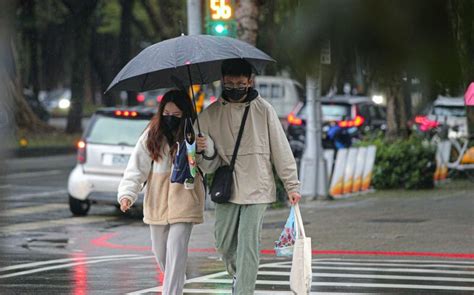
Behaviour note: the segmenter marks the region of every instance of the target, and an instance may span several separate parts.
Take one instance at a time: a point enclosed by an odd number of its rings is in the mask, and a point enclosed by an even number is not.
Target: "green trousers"
[[[230,203],[224,204],[216,204],[216,219],[215,228],[216,248],[221,254],[229,274],[236,277],[235,294],[244,295],[250,295],[254,294],[255,285],[257,277],[259,262],[260,233],[262,228],[263,219],[267,204],[260,204],[242,205]]]

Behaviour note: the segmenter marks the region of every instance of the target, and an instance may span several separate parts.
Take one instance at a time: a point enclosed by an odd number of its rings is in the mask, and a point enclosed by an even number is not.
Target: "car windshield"
[[[440,116],[448,116],[461,117],[465,117],[466,115],[466,111],[465,107],[461,106],[435,106],[433,110],[433,115]]]
[[[100,115],[96,115],[93,125],[86,137],[86,141],[89,143],[113,145],[121,145],[134,146],[138,140],[143,131],[146,127],[149,121],[148,119],[131,119],[117,118]]]
[[[323,104],[322,105],[322,111],[323,121],[336,121],[343,120],[345,116],[347,118],[351,118],[351,110],[350,105],[346,104],[329,104],[325,103]],[[299,111],[298,116],[304,119],[306,119],[306,105]]]

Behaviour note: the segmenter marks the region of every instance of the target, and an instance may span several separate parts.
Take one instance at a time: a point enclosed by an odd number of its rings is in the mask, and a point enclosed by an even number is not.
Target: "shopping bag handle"
[[[299,238],[300,233],[303,238],[306,238],[303,222],[298,202],[295,206],[294,204],[294,210],[296,219],[296,223],[295,223],[297,228],[296,229]]]

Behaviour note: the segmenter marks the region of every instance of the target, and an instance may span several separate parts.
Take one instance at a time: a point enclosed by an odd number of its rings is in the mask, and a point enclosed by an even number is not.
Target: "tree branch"
[[[132,16],[132,22],[134,26],[138,29],[145,39],[150,40],[154,38],[152,36],[144,24],[140,21],[133,15]]]

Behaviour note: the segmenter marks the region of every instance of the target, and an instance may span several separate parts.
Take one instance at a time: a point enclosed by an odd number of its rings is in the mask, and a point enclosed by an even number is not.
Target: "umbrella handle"
[[[192,96],[192,98],[194,109],[196,113],[196,117],[198,129],[198,133],[200,137],[202,137],[201,128],[200,129],[200,124],[197,112],[197,108],[196,104],[194,91],[191,74],[190,67],[190,65],[187,65],[188,76],[189,78],[191,90]]]

